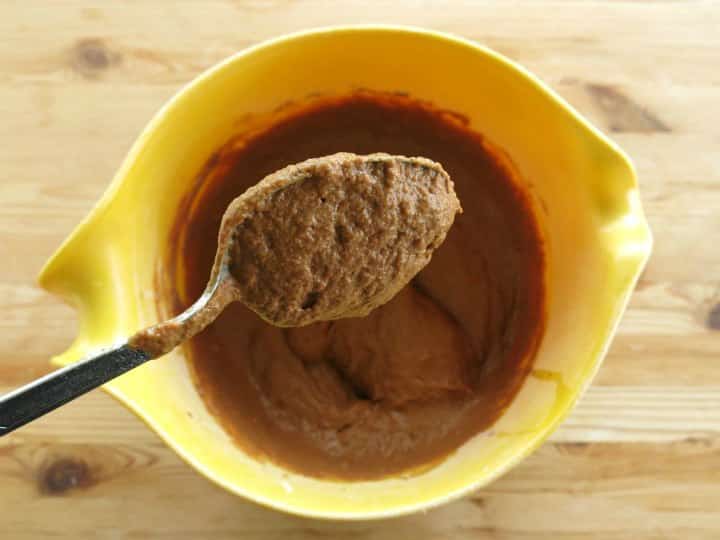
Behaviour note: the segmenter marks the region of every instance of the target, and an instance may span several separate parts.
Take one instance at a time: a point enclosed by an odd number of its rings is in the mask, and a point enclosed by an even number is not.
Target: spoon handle
[[[103,351],[96,355],[50,373],[20,388],[0,397],[0,436],[6,435],[17,428],[45,414],[87,392],[151,359],[151,355],[143,350],[132,348],[125,344],[116,348]]]

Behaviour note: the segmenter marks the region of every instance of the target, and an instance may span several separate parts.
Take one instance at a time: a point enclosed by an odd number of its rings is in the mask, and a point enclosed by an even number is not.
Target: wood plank
[[[341,523],[296,518],[267,510],[226,493],[195,474],[163,445],[138,447],[129,443],[61,444],[36,443],[5,447],[0,452],[0,505],[3,509],[2,530],[8,538],[20,540],[43,537],[112,539],[160,537],[178,539],[284,538],[431,539],[511,539],[558,538],[618,540],[676,538],[717,539],[720,471],[720,440],[685,441],[660,446],[641,443],[613,444],[547,443],[524,463],[491,486],[453,503],[418,515],[373,522]],[[39,517],[28,522],[28,514]]]

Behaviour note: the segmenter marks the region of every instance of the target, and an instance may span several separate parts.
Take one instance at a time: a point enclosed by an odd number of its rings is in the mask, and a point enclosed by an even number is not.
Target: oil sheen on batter
[[[441,163],[452,179],[464,210],[429,264],[398,296],[366,316],[285,329],[269,325],[242,304],[231,304],[216,322],[185,346],[197,386],[211,411],[244,450],[309,476],[349,479],[368,479],[420,470],[441,460],[471,437],[491,427],[514,396],[531,367],[532,358],[544,328],[543,249],[529,201],[503,161],[478,134],[468,129],[462,119],[401,96],[355,94],[345,97],[320,100],[280,117],[266,128],[229,142],[209,162],[196,189],[180,209],[168,257],[178,293],[175,309],[184,308],[202,293],[212,267],[221,217],[228,203],[262,177],[291,163],[343,151],[365,154],[377,152],[426,157]]]

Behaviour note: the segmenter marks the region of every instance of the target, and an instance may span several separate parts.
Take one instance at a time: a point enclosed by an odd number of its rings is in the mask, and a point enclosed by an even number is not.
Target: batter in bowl
[[[338,152],[424,156],[441,164],[451,177],[463,211],[425,269],[393,299],[363,317],[318,323],[296,328],[281,328],[269,324],[245,306],[232,303],[214,323],[184,347],[198,388],[209,409],[244,450],[308,476],[347,479],[370,479],[422,470],[443,459],[470,438],[490,428],[512,400],[529,371],[544,328],[543,246],[532,207],[519,181],[500,154],[458,117],[401,96],[357,94],[316,101],[278,118],[266,128],[228,142],[208,164],[196,191],[190,193],[177,221],[168,259],[178,293],[174,309],[184,308],[202,293],[213,263],[220,220],[227,205],[257,180],[289,164]],[[313,304],[313,295],[302,299]]]

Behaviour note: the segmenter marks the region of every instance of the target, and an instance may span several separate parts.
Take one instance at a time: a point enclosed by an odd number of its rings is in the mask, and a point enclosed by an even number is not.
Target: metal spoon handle
[[[51,373],[18,389],[0,397],[0,437],[12,431],[153,358],[160,357],[202,330],[217,317],[227,304],[237,299],[233,282],[228,278],[226,268],[222,267],[201,297],[189,308],[178,316],[140,331],[122,345],[112,349],[106,349],[93,356]]]
[[[104,351],[94,356],[55,371],[5,395],[0,398],[0,437],[72,400],[151,359],[151,355],[141,350],[122,345],[116,348]]]

